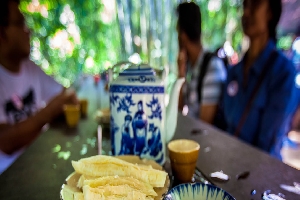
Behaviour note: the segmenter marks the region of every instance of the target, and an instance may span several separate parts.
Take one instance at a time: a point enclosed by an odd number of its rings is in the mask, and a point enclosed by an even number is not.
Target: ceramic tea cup
[[[84,117],[88,116],[87,115],[88,107],[88,100],[86,99],[81,99],[79,100],[80,104],[81,115]]]
[[[65,104],[63,110],[64,108],[64,116],[65,114],[66,121],[69,127],[73,128],[74,127],[77,125],[80,118],[80,105]]]
[[[182,139],[177,139],[179,140],[174,140],[169,143],[168,145],[169,155],[171,163],[172,172],[176,179],[182,183],[191,182],[194,172],[200,148],[200,145],[196,142],[192,140]]]

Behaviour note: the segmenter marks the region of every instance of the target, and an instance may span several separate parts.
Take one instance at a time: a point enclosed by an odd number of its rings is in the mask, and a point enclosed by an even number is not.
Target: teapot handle
[[[108,83],[110,83],[113,79],[113,69],[123,65],[134,65],[134,63],[127,61],[122,61],[120,62],[119,62],[114,65],[110,68],[108,70]]]

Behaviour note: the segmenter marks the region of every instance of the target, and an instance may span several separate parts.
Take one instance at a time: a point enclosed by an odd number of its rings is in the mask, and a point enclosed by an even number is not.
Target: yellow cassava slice
[[[86,180],[84,181],[84,185],[88,185],[93,188],[96,188],[108,185],[111,186],[115,186],[126,185],[147,195],[148,196],[157,196],[157,194],[154,190],[152,186],[148,183],[146,183],[132,177],[128,177],[110,176],[105,176],[107,177],[102,177],[92,180]]]
[[[154,168],[150,165],[138,164],[135,165],[137,165],[141,168],[146,170],[150,170]]]
[[[87,185],[86,184],[83,188],[84,200],[153,200],[153,197],[148,197],[144,194],[140,192],[133,189],[126,185],[118,186],[104,186],[96,188],[93,188]]]
[[[126,176],[133,177],[141,181],[148,183],[154,187],[163,187],[165,183],[167,174],[166,172],[158,170],[139,166],[122,160],[114,157],[101,155],[96,155],[98,156],[94,156],[87,158],[81,159],[78,161],[72,161],[73,167],[77,173],[86,175],[91,176],[112,176],[117,175],[122,177]]]
[[[99,178],[99,177],[85,175],[81,175],[80,178],[79,178],[77,183],[77,187],[81,189],[83,187],[84,183],[84,181],[89,180],[93,180]]]
[[[80,178],[79,178],[77,183],[77,187],[81,189],[83,186],[85,180],[93,180],[98,178],[100,178],[95,176],[81,175]],[[142,168],[149,169],[153,169],[151,165],[138,164],[139,167]]]
[[[83,187],[85,179],[86,180],[93,180],[98,178],[100,178],[95,176],[81,175],[79,179],[78,178],[77,187],[80,189]],[[149,169],[153,169],[151,165],[138,164],[139,167],[142,168]]]

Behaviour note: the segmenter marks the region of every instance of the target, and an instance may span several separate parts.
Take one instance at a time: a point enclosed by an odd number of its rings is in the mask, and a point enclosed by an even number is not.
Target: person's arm
[[[178,108],[178,110],[181,112],[183,110],[184,104],[184,99],[183,88],[182,86],[179,92]]]
[[[207,123],[212,124],[213,124],[214,119],[217,109],[218,105],[217,104],[213,104],[211,105],[201,105],[200,112],[200,119]]]
[[[274,76],[270,85],[270,90],[272,90],[268,92],[268,101],[264,110],[263,111],[260,126],[258,138],[258,142],[257,146],[264,150],[268,152],[272,155],[276,157],[280,156],[280,151],[283,137],[286,135],[290,125],[289,123],[293,115],[296,108],[297,102],[297,91],[295,87],[295,72],[291,70],[289,71],[284,69],[286,66],[282,65],[283,70],[279,73],[276,73],[276,77]],[[291,68],[294,68],[292,66],[288,66]]]
[[[46,107],[42,109],[33,116],[28,118],[23,121],[13,125],[1,124],[0,127],[0,150],[6,154],[10,154],[23,147],[31,143],[37,136],[40,132],[42,128],[45,124],[50,122],[57,116],[62,112],[64,103],[71,103],[76,102],[75,100],[76,98],[74,93],[68,93],[64,91],[55,97]]]
[[[178,78],[181,78],[186,76],[186,68],[187,58],[186,51],[183,49],[182,48],[179,52],[177,59],[178,71]],[[183,91],[184,83],[183,86],[181,88],[179,95],[178,109],[181,111],[182,111],[184,104],[184,100]]]
[[[217,58],[211,58],[213,59],[209,62],[209,66],[206,74],[203,81],[202,92],[202,96],[199,113],[199,118],[204,121],[210,124],[212,124],[214,120],[216,112],[217,112],[218,104],[221,98],[222,92],[222,84],[225,80],[227,75],[225,69],[225,67],[221,60]]]
[[[28,61],[29,63],[30,64],[35,66],[33,66],[36,73],[36,75],[39,79],[41,90],[41,97],[43,102],[47,104],[52,98],[56,96],[63,90],[63,86],[56,81],[53,77],[47,75],[39,66],[35,65],[32,61]]]

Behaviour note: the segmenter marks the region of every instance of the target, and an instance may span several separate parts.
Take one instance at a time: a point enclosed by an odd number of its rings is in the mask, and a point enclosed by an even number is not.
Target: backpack
[[[198,99],[201,104],[202,95],[202,91],[203,81],[206,74],[207,73],[208,65],[212,58],[218,56],[214,53],[208,52],[207,51],[204,55],[203,61],[201,65],[200,66],[200,73],[199,75],[197,88],[198,92]],[[226,119],[225,119],[223,102],[224,87],[225,89],[224,82],[221,87],[222,87],[220,98],[218,102],[217,109],[213,122],[213,125],[224,131],[227,129]],[[226,72],[228,68],[228,64],[226,63],[224,59],[218,58],[221,59],[223,62],[226,70]]]

